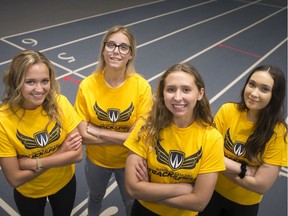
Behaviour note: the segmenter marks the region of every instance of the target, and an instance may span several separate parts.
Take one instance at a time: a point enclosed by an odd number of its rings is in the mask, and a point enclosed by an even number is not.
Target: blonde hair
[[[12,60],[8,68],[4,73],[3,80],[5,87],[4,93],[2,99],[2,103],[8,105],[8,109],[11,109],[14,114],[16,113],[20,106],[23,100],[21,89],[24,83],[26,74],[29,67],[35,64],[43,63],[48,67],[49,71],[50,85],[50,89],[42,105],[43,109],[47,114],[50,118],[50,121],[55,120],[60,126],[59,110],[57,100],[57,95],[60,94],[60,87],[56,79],[56,73],[54,68],[50,61],[44,55],[37,51],[29,50],[25,50],[18,53]],[[50,123],[49,121],[47,125]]]
[[[101,44],[99,51],[98,64],[96,68],[96,73],[98,72],[102,72],[105,68],[106,67],[106,63],[103,56],[103,52],[104,50],[105,44],[104,44],[112,34],[120,32],[124,34],[128,38],[131,48],[131,54],[132,58],[127,62],[126,69],[126,76],[130,76],[135,73],[136,73],[134,65],[134,60],[136,56],[136,42],[134,37],[132,33],[127,27],[119,25],[117,25],[109,29],[102,39]]]

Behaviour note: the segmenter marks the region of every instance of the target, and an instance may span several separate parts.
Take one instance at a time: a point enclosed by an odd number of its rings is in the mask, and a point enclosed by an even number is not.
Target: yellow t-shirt
[[[121,86],[117,88],[111,88],[105,83],[103,71],[102,73],[95,73],[89,76],[82,81],[79,87],[74,107],[83,121],[89,122],[102,128],[120,132],[129,132],[131,128],[139,117],[148,112],[152,104],[152,92],[149,83],[143,78],[137,74],[135,74],[127,78]],[[101,146],[93,145],[86,145],[86,155],[92,162],[100,166],[108,168],[124,168],[128,152],[127,148],[124,145],[105,145]]]
[[[20,119],[7,108],[8,106],[5,104],[0,107],[0,157],[8,157],[23,156],[31,158],[39,157],[40,158],[48,156],[56,152],[62,144],[66,137],[66,135],[77,127],[81,120],[66,97],[60,94],[57,98],[59,107],[63,112],[60,109],[60,114],[62,126],[61,129],[56,122],[51,122],[46,130],[46,125],[49,120],[47,115],[43,110],[41,106],[35,110],[24,110],[19,108],[16,115],[22,116]],[[37,198],[47,196],[55,193],[61,189],[70,181],[74,174],[75,170],[75,164],[49,169],[39,176],[24,184],[18,187],[17,190],[26,197]]]
[[[147,141],[143,138],[138,141],[138,131],[142,123],[139,123],[132,132],[124,144],[125,146],[138,155],[146,159],[149,172],[149,177],[151,182],[167,184],[168,183],[189,183],[193,184],[199,174],[222,171],[225,170],[223,147],[223,139],[220,133],[212,126],[204,127],[195,122],[187,128],[178,128],[173,124],[162,130],[161,135],[162,141],[159,142],[153,147],[145,142]],[[140,203],[148,209],[160,215],[171,216],[185,215],[190,216],[199,214],[196,212],[174,208],[157,203],[140,200]]]
[[[217,128],[224,137],[224,148],[225,156],[237,162],[245,161],[250,165],[259,166],[260,164],[250,162],[243,158],[245,151],[245,144],[248,138],[253,131],[254,123],[248,121],[246,117],[246,112],[241,112],[237,109],[237,105],[233,103],[226,103],[220,108],[215,117],[215,121]],[[263,195],[254,192],[246,189],[232,182],[222,174],[220,174],[217,181],[216,190],[220,194],[230,200],[243,205],[251,205],[259,203],[262,199]],[[264,152],[264,159],[263,157],[264,163],[281,166],[287,166],[287,145],[284,141],[284,136],[286,129],[284,125],[279,124],[275,127],[273,136],[266,145]]]

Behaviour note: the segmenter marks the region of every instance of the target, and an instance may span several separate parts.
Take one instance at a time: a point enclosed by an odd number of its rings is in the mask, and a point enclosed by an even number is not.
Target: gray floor
[[[224,101],[238,100],[239,90],[248,71],[259,64],[268,63],[276,64],[287,73],[287,1],[281,0],[253,1],[244,1],[222,0],[217,1],[189,0],[165,1],[131,0],[60,0],[43,1],[29,0],[24,1],[18,0],[0,0],[0,75],[7,66],[10,60],[20,49],[31,48],[40,50],[52,60],[58,72],[58,76],[63,92],[73,104],[79,82],[94,70],[97,59],[99,42],[107,28],[115,24],[123,24],[131,27],[135,34],[138,46],[136,65],[137,70],[147,78],[154,90],[158,77],[167,67],[177,62],[187,61],[195,65],[202,74],[206,84],[206,90],[214,113]],[[280,176],[273,188],[266,194],[260,208],[259,216],[287,216],[287,169],[282,168]],[[123,215],[123,209],[116,183],[112,177],[108,190],[107,197],[105,197],[102,215]],[[86,215],[87,193],[87,187],[83,172],[83,162],[77,165],[77,173],[78,185],[76,202],[72,215]],[[0,171],[0,216],[17,215],[10,188]],[[64,53],[73,57],[76,61],[69,63],[58,56]],[[47,205],[47,215],[51,215],[51,211]],[[4,91],[1,83],[0,88],[0,95]]]

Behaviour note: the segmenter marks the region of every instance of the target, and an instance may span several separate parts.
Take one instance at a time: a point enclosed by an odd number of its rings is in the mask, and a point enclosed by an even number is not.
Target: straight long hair
[[[132,33],[127,27],[119,25],[115,25],[117,26],[114,26],[108,30],[102,39],[99,51],[98,63],[96,69],[96,73],[98,72],[102,72],[105,68],[106,67],[106,63],[104,59],[103,55],[105,44],[105,43],[112,34],[120,32],[125,35],[128,39],[131,47],[131,54],[132,58],[129,60],[128,61],[126,65],[126,71],[125,69],[126,76],[130,76],[136,73],[134,65],[134,61],[136,56],[136,42],[134,37]]]
[[[284,118],[284,104],[286,88],[286,80],[284,74],[281,69],[275,66],[271,65],[263,65],[256,68],[251,72],[247,78],[244,86],[242,90],[240,95],[241,99],[237,106],[240,111],[248,111],[244,98],[244,94],[245,88],[251,77],[255,72],[261,71],[265,71],[270,74],[274,82],[272,90],[272,96],[270,101],[267,106],[262,109],[256,123],[254,132],[249,136],[246,142],[246,152],[245,157],[249,160],[256,160],[263,163],[263,156],[266,145],[269,140],[270,140],[274,133],[274,129],[278,123],[285,125],[286,131],[284,137],[284,142],[288,143],[286,139],[287,133],[287,125]]]

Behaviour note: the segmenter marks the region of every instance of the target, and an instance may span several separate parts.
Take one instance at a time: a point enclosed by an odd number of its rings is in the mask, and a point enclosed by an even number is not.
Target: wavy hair
[[[238,104],[238,109],[241,111],[248,111],[248,108],[245,103],[244,96],[245,88],[251,77],[255,72],[261,72],[265,71],[270,74],[274,82],[272,90],[272,96],[270,101],[267,106],[263,108],[260,112],[258,119],[256,123],[254,132],[248,137],[246,144],[246,152],[245,157],[249,160],[257,159],[259,162],[263,162],[263,156],[266,144],[271,138],[274,133],[275,126],[279,123],[283,124],[286,128],[286,132],[284,136],[284,141],[287,143],[286,137],[287,133],[287,125],[284,118],[284,104],[286,88],[286,80],[284,74],[281,69],[276,66],[270,65],[263,65],[256,68],[251,72],[247,78],[244,86],[241,92],[240,98],[240,102]]]
[[[28,70],[32,65],[42,63],[48,67],[49,71],[50,85],[50,89],[42,105],[43,109],[47,114],[51,120],[55,120],[60,126],[60,120],[57,99],[56,95],[60,93],[60,88],[58,83],[56,80],[56,73],[54,68],[50,61],[41,53],[37,51],[29,50],[25,50],[18,53],[12,60],[8,68],[4,73],[3,80],[5,87],[4,93],[2,97],[2,103],[7,104],[9,109],[15,114],[20,107],[23,100],[21,89],[25,81],[26,74]]]
[[[128,38],[131,48],[131,54],[132,58],[129,60],[128,61],[126,67],[126,76],[130,76],[135,73],[136,73],[134,65],[134,61],[136,56],[136,42],[134,37],[132,33],[127,27],[119,25],[115,25],[117,26],[114,26],[108,30],[102,39],[101,44],[99,51],[98,64],[96,68],[96,73],[98,72],[102,72],[105,68],[106,67],[106,63],[104,59],[103,55],[105,44],[105,43],[109,38],[112,34],[120,32],[124,34]]]
[[[151,110],[149,113],[144,125],[143,125],[138,134],[139,140],[142,132],[147,132],[147,137],[145,138],[150,140],[153,144],[161,140],[160,134],[161,130],[169,126],[173,121],[173,115],[169,109],[165,106],[164,97],[165,81],[168,75],[174,72],[181,71],[189,74],[194,77],[194,80],[198,90],[201,91],[202,88],[205,89],[205,85],[203,80],[197,69],[188,63],[181,63],[171,66],[161,77],[158,86],[155,93],[153,97],[153,105]],[[201,100],[197,102],[193,110],[192,118],[196,121],[200,122],[203,126],[214,125],[213,118],[209,102],[207,97],[205,91]]]

